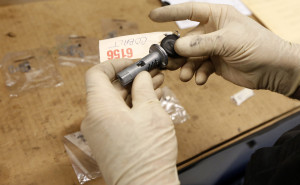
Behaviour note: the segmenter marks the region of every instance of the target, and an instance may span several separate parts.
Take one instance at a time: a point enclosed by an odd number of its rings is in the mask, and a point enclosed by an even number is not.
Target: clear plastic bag
[[[75,173],[80,184],[82,184],[86,183],[86,182],[101,176],[101,174],[97,164],[92,155],[89,147],[81,132],[80,131],[65,136],[64,141],[64,146],[68,155],[70,159]]]
[[[161,99],[160,100],[162,106],[170,116],[174,124],[183,123],[189,118],[189,117],[186,111],[182,105],[180,105],[179,101],[176,97],[174,93],[167,87],[163,87],[162,89],[163,95]]]
[[[75,35],[72,35],[68,36],[60,36],[56,37],[57,47],[58,60],[60,65],[74,67],[79,64],[95,64],[99,63],[99,62],[98,39]]]
[[[62,86],[63,82],[61,77],[56,69],[54,62],[52,58],[48,49],[44,48],[37,48],[39,49],[10,53],[6,54],[3,59],[2,64],[2,70],[5,77],[5,83],[9,90],[11,96],[18,96],[21,92],[31,90],[36,88],[45,87],[53,87]]]
[[[64,145],[72,164],[72,166],[80,184],[83,184],[91,180],[101,176],[101,173],[99,169],[95,160],[92,155],[91,150],[88,145],[81,132],[80,131],[65,136]],[[169,88],[165,87],[161,90],[163,91],[163,95],[160,101],[163,108],[167,111],[171,118],[174,124],[183,123],[188,119],[187,111],[180,105],[178,100],[173,92]]]

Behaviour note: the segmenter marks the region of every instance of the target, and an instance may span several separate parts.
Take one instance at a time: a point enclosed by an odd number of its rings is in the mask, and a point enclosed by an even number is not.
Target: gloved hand
[[[167,6],[155,9],[149,15],[152,20],[159,22],[182,20],[189,19],[195,21],[199,21],[201,24],[186,35],[177,40],[175,44],[175,50],[180,56],[191,57],[207,56],[210,58],[203,62],[195,60],[186,63],[182,66],[180,76],[181,80],[186,81],[190,80],[195,74],[196,83],[200,85],[205,83],[209,75],[214,72],[226,79],[238,85],[254,89],[266,89],[290,96],[300,84],[300,50],[298,45],[285,41],[250,18],[241,14],[231,6],[200,3],[187,3],[175,5]]]
[[[177,152],[177,141],[173,124],[169,116],[161,106],[154,89],[160,90],[157,88],[163,83],[163,75],[157,71],[152,71],[153,78],[146,72],[142,72],[134,79],[131,90],[132,102],[132,107],[128,106],[125,101],[128,94],[128,90],[122,87],[118,81],[114,81],[116,73],[133,63],[129,60],[114,60],[102,63],[90,69],[86,75],[87,101],[87,115],[81,126],[81,130],[89,145],[107,184],[111,185],[136,184],[179,184],[176,166]]]

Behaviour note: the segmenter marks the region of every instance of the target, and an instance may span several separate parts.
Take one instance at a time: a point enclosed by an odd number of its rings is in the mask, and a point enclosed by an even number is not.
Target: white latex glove
[[[128,91],[122,87],[118,81],[114,81],[116,73],[128,66],[133,61],[125,60],[115,60],[102,63],[90,69],[86,75],[87,101],[87,115],[81,126],[81,129],[93,153],[105,180],[108,185],[145,184],[179,184],[176,165],[177,153],[177,141],[173,124],[169,116],[161,106],[154,89],[158,88],[163,83],[163,75],[156,70],[153,75],[153,80],[148,72],[141,72],[134,80],[131,91],[132,101],[132,108],[126,104],[125,100],[128,95]]]
[[[194,57],[207,56],[210,58],[204,62],[195,60],[185,63],[182,67],[180,77],[181,81],[189,81],[195,73],[196,83],[200,85],[205,83],[209,75],[214,72],[226,79],[238,85],[254,89],[266,89],[280,93],[289,96],[294,93],[300,82],[300,50],[298,45],[285,41],[250,18],[241,14],[231,6],[201,3],[186,3],[175,5],[167,6],[155,9],[149,15],[152,20],[160,22],[183,20],[188,19],[201,22],[200,25],[186,35],[177,40],[175,44],[175,50],[179,55],[187,57]]]

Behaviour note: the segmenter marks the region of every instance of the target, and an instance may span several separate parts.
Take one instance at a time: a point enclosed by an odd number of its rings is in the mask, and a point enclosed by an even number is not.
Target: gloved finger
[[[130,90],[129,89],[127,86],[125,87],[122,86],[118,80],[114,80],[112,83],[113,87],[117,90],[123,99],[125,99],[127,96]]]
[[[132,89],[131,93],[132,97],[132,101],[133,107],[137,106],[144,103],[148,101],[158,101],[153,87],[153,83],[151,77],[149,73],[145,71],[139,73],[134,80],[132,85]]]
[[[180,70],[180,75],[179,77],[181,81],[186,82],[187,82],[192,79],[196,71],[199,67],[202,64],[199,62],[197,62],[193,60],[194,61],[190,61],[185,64]]]
[[[100,116],[102,110],[109,111],[111,108],[111,111],[115,111],[116,108],[124,108],[125,103],[122,96],[119,93],[114,87],[111,81],[115,78],[116,73],[121,70],[133,63],[131,60],[113,60],[111,61],[104,62],[95,66],[88,70],[86,74],[87,101],[88,112],[93,113],[94,112]]]
[[[116,73],[124,69],[135,62],[130,59],[116,59],[114,60],[109,60],[102,63],[96,65],[91,68],[86,72],[88,73],[93,71],[98,72],[96,71],[103,73],[108,77],[110,81],[112,81],[116,79]],[[87,78],[87,73],[86,75],[86,80]]]
[[[206,56],[221,55],[224,49],[224,45],[227,45],[224,42],[223,34],[223,30],[219,30],[214,32],[202,35],[194,35],[182,37],[178,39],[175,43],[175,50],[178,54],[182,56],[189,57]]]
[[[160,100],[163,95],[162,89],[161,88],[157,88],[155,91],[155,93],[158,99]]]
[[[153,77],[160,73],[160,70],[155,68],[156,69],[153,69],[150,71],[149,72],[151,76],[152,77]]]
[[[196,73],[195,76],[195,81],[197,85],[202,85],[206,83],[208,79],[208,78],[215,70],[213,65],[211,61],[205,61],[199,68]]]
[[[131,108],[132,106],[132,96],[130,94],[126,97],[125,101],[128,107]]]
[[[189,58],[187,63],[183,65],[180,71],[180,80],[184,82],[186,82],[192,79],[196,70],[197,70],[202,63],[207,57],[195,57],[193,58]]]
[[[114,87],[120,94],[124,100],[126,100],[129,93],[130,93],[131,87],[132,86],[128,85],[125,87],[122,86],[118,80],[114,80],[112,83]],[[163,82],[164,81],[164,77],[162,73],[161,73],[159,69],[154,69],[149,72],[153,79],[153,84],[155,88],[155,89],[159,87]]]
[[[169,57],[168,59],[168,63],[167,68],[169,70],[175,70],[183,66],[186,62],[186,58],[182,57],[178,58],[173,58]]]
[[[191,30],[192,31],[187,32],[184,36],[197,35],[201,35],[207,33],[205,29],[205,26],[202,24],[199,25]]]
[[[115,88],[119,89],[120,87],[122,90],[120,92],[121,95],[125,101],[128,106],[130,107],[132,106],[131,103],[131,95],[128,93],[130,93],[131,85],[129,89],[129,85],[128,87],[127,85],[125,89],[118,81],[115,87]],[[159,73],[152,77],[153,86],[155,90],[160,87],[163,83],[164,79],[164,74],[160,72],[159,71],[158,69],[155,73],[158,72],[159,72]]]
[[[162,73],[160,73],[158,74],[152,78],[153,84],[153,86],[155,90],[161,86],[163,84],[164,80],[164,74]]]
[[[155,9],[150,12],[149,16],[153,21],[160,22],[176,21],[190,19],[188,20],[198,21],[202,23],[203,24],[207,22],[212,14],[211,11],[212,9],[216,8],[215,5],[206,3],[202,3],[188,2],[190,3],[185,3],[167,6],[162,7],[158,8]]]
[[[219,56],[213,56],[210,58],[212,63],[214,67],[215,73],[216,74],[220,76],[222,75],[222,70],[220,69],[224,68],[225,65],[226,67],[226,61],[225,63],[224,59]]]

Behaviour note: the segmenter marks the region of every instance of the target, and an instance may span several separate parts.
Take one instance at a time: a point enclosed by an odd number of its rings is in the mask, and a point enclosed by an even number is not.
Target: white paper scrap
[[[171,32],[154,32],[150,33],[147,33],[131,35],[124,36],[112,38],[110,39],[100,40],[99,42],[99,46],[100,62],[105,62],[103,61],[114,59],[125,58],[136,59],[141,58],[149,54],[149,49],[152,44],[160,44],[161,40],[167,35],[173,33]]]
[[[231,99],[235,102],[234,103],[239,106],[240,105],[249,98],[253,96],[254,95],[254,91],[250,89],[246,88],[244,88],[244,89],[240,91],[232,96],[231,95]]]

